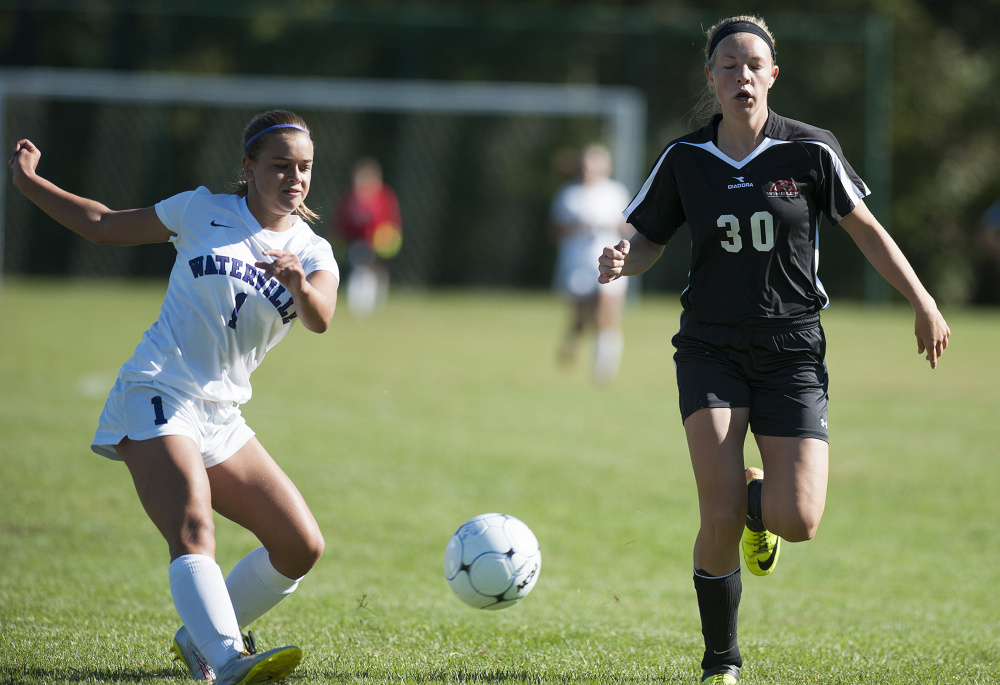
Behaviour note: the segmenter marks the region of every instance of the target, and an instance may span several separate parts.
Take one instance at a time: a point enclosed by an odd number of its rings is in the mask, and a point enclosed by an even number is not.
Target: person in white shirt
[[[241,630],[292,592],[324,551],[324,538],[301,493],[259,442],[238,409],[251,398],[250,374],[299,319],[310,332],[325,333],[335,312],[340,273],[329,243],[316,235],[304,221],[318,218],[304,204],[310,188],[314,148],[307,124],[293,112],[278,110],[257,115],[242,133],[242,178],[234,194],[213,194],[203,187],[163,200],[153,207],[115,211],[96,201],[71,194],[35,173],[42,154],[30,140],[19,140],[10,161],[15,187],[61,225],[96,243],[126,246],[171,241],[177,252],[159,318],[143,336],[132,357],[122,367],[102,413],[91,449],[102,456],[123,461],[130,470],[141,504],[170,547],[169,585],[181,622],[171,650],[188,665],[192,677],[224,685],[287,677],[302,657],[298,646],[281,647],[259,654]],[[216,561],[213,510],[251,531],[263,544],[238,562],[226,579]]]
[[[627,280],[619,279],[607,284],[598,284],[597,258],[601,255],[605,245],[616,243],[626,235],[626,223],[621,211],[631,197],[624,184],[611,178],[611,154],[603,145],[595,144],[585,147],[580,158],[580,177],[562,187],[553,198],[550,210],[552,236],[558,246],[553,285],[557,291],[569,299],[572,307],[570,323],[560,347],[559,360],[567,365],[573,362],[582,337],[591,329],[596,333],[593,373],[594,380],[601,384],[609,383],[617,377],[623,349],[622,316],[627,290]]]

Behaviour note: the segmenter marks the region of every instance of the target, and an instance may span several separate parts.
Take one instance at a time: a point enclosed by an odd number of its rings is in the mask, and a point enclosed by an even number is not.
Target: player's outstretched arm
[[[934,300],[922,285],[909,263],[895,242],[872,214],[862,200],[854,210],[841,221],[841,225],[849,234],[875,269],[909,301],[915,312],[915,333],[918,345],[918,353],[926,352],[926,357],[932,368],[936,368],[938,359],[948,346],[950,331]]]
[[[135,245],[167,241],[173,234],[162,224],[153,208],[113,211],[101,203],[69,193],[37,174],[36,170],[41,154],[31,141],[23,139],[16,143],[13,156],[8,161],[13,173],[12,181],[15,188],[57,222],[94,243],[120,245]]]
[[[665,246],[654,243],[636,231],[629,240],[622,240],[615,246],[605,247],[598,261],[600,274],[598,278],[599,283],[608,283],[621,276],[637,275],[645,272],[662,256]]]

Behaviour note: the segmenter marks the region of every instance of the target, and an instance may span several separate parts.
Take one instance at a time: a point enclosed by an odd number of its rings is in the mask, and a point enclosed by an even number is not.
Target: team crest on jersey
[[[768,183],[764,191],[765,195],[771,197],[798,197],[800,193],[799,189],[793,180],[778,180]]]

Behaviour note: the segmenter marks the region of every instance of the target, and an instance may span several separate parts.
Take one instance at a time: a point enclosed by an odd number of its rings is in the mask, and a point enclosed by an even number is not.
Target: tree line
[[[703,83],[702,62],[703,30],[722,17],[747,11],[742,3],[678,0],[649,2],[569,1],[443,3],[353,2],[272,3],[255,0],[237,3],[218,0],[137,3],[115,0],[96,3],[65,0],[0,0],[0,52],[4,65],[301,76],[630,85],[643,92],[647,101],[646,157],[650,165],[667,142],[694,126],[687,118]],[[833,130],[855,168],[865,176],[866,88],[874,79],[861,37],[849,35],[852,26],[864,31],[864,18],[875,12],[892,26],[890,60],[884,66],[891,115],[887,144],[891,173],[885,221],[928,287],[944,302],[1000,303],[997,269],[978,247],[976,230],[981,213],[1000,196],[1000,128],[995,124],[1000,95],[1000,46],[992,31],[1000,22],[1000,3],[970,0],[831,0],[821,13],[790,11],[786,2],[755,2],[754,9],[775,29],[780,76],[772,94],[772,107],[781,114]],[[832,266],[832,290],[861,297],[862,259],[838,231],[828,230],[822,259]],[[652,279],[652,287],[675,288],[676,274]],[[543,193],[550,193],[555,180],[543,187],[534,206],[544,213]]]

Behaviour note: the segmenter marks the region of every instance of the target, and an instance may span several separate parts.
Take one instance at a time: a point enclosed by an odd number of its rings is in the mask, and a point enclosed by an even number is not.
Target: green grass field
[[[694,485],[678,415],[670,343],[679,312],[675,297],[641,299],[626,313],[626,351],[620,381],[606,390],[593,387],[583,365],[569,372],[555,366],[555,351],[568,311],[547,294],[397,294],[376,318],[354,319],[342,308],[330,332],[320,337],[298,327],[255,375],[255,397],[243,410],[259,437],[303,491],[327,536],[327,552],[296,594],[252,627],[261,647],[298,643],[306,654],[291,683],[696,683],[702,645],[690,568],[697,519]],[[916,351],[909,308],[871,309],[837,301],[823,317],[830,347],[832,463],[827,513],[815,541],[785,547],[778,572],[764,579],[745,574],[740,630],[744,683],[1000,683],[1000,514],[998,449],[1000,417],[1000,311],[947,311],[953,343],[934,373]],[[0,481],[5,502],[0,515],[0,682],[188,682],[167,651],[178,623],[167,586],[167,548],[137,502],[126,468],[88,451],[96,420],[116,371],[156,316],[165,284],[7,281],[0,294]],[[468,609],[451,594],[441,572],[444,547],[454,529],[472,515],[489,511],[512,513],[533,527],[545,558],[539,581],[529,598],[504,612]],[[227,571],[257,541],[229,522],[218,521],[218,562]],[[747,464],[759,460],[750,440]]]

